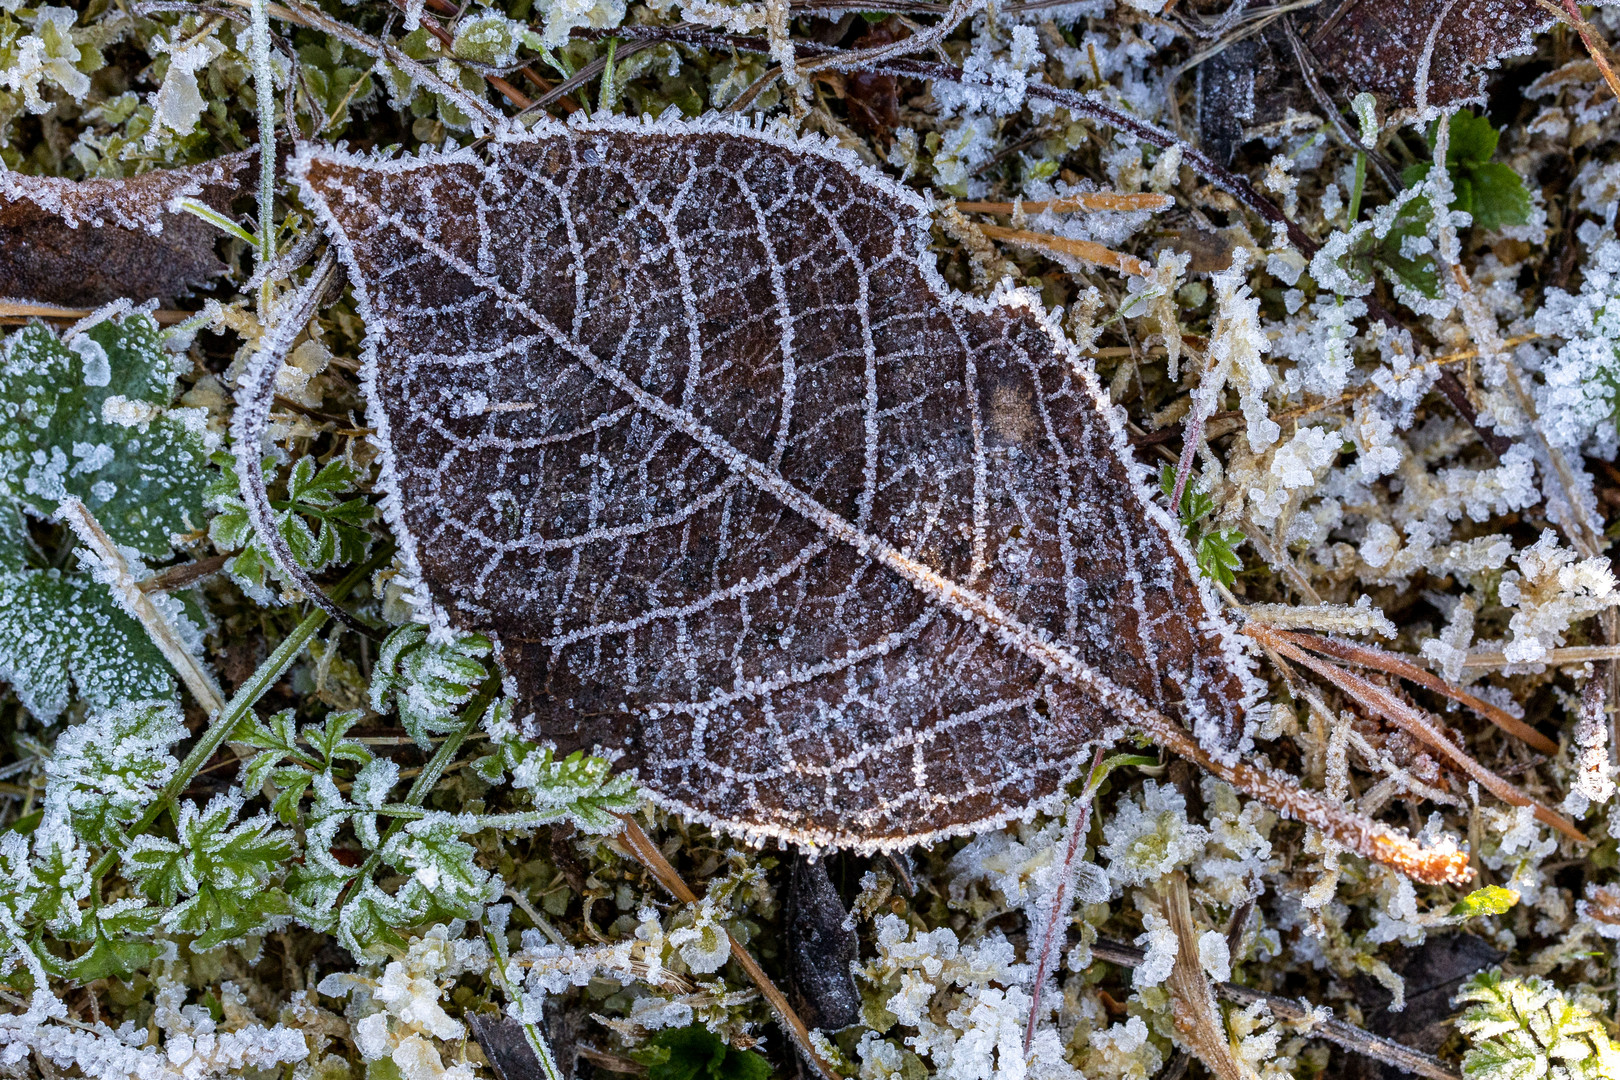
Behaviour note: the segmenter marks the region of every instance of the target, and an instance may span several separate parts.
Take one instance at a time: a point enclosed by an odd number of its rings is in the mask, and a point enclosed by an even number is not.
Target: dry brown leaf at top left
[[[0,297],[68,308],[94,308],[120,298],[141,302],[156,298],[165,305],[228,271],[214,249],[221,234],[215,227],[175,207],[175,200],[190,197],[222,213],[251,186],[257,154],[247,150],[195,166],[151,171],[131,178],[75,181],[0,170]]]

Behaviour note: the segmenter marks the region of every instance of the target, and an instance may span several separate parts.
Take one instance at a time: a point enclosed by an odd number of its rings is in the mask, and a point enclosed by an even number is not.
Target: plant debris
[[[0,1065],[13,1077],[520,1080],[613,1074],[664,1080],[1166,1080],[1418,1076],[1439,1080],[1620,1077],[1619,665],[1620,411],[1620,8],[1527,0],[1068,0],[1065,4],[822,0],[253,0],[19,3],[0,14],[0,711]]]

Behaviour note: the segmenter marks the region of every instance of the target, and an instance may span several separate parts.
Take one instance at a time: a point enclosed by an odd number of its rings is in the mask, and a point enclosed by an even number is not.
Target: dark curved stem
[[[306,594],[312,603],[350,628],[369,637],[380,638],[379,632],[330,599],[299,564],[276,526],[260,463],[261,449],[274,394],[275,377],[298,336],[313,317],[330,280],[336,260],[329,250],[304,286],[294,294],[280,312],[249,363],[237,391],[238,406],[231,426],[240,490],[250,522],[267,549],[280,574]]]

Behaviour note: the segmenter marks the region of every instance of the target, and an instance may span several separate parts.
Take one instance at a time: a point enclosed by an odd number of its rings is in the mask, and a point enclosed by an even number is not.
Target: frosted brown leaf
[[[944,285],[928,250],[928,207],[914,194],[823,145],[732,126],[605,121],[496,142],[483,152],[394,161],[307,150],[293,165],[305,196],[337,238],[369,324],[367,387],[383,453],[387,506],[430,622],[491,633],[534,733],[560,746],[614,753],[659,803],[742,834],[877,849],[984,826],[1047,804],[1080,767],[1083,748],[1152,716],[1179,716],[1209,753],[1228,762],[1248,744],[1244,707],[1257,690],[1244,653],[1204,592],[1170,518],[1152,503],[1105,396],[1033,298],[1019,291],[977,301]]]
[[[1354,0],[1350,3],[1323,4],[1313,9],[1314,22],[1307,32],[1310,49],[1339,85],[1344,99],[1363,91],[1378,94],[1394,107],[1450,110],[1485,101],[1485,72],[1498,66],[1502,58],[1531,52],[1535,35],[1557,22],[1557,13],[1536,0]]]
[[[118,298],[144,300],[155,297],[166,303],[228,270],[213,250],[220,233],[211,225],[176,208],[176,200],[190,196],[224,213],[249,182],[256,154],[242,151],[197,166],[153,171],[130,178],[75,181],[0,170],[0,296],[68,306],[97,306]]]

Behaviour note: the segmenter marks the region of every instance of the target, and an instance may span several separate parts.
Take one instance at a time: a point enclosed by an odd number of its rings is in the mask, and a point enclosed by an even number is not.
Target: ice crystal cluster
[[[1375,1034],[1466,1080],[1606,1080],[1620,1075],[1620,582],[1620,100],[1608,85],[1620,7],[1464,0],[1300,5],[1250,0],[823,6],[775,0],[503,0],[204,5],[0,1],[0,166],[16,176],[111,182],[264,149],[233,191],[163,206],[208,234],[153,227],[141,246],[64,204],[0,200],[0,262],[113,281],[168,243],[178,264],[229,269],[170,295],[54,309],[19,282],[0,317],[0,1071],[99,1080],[488,1080],[593,1071],[671,1080],[752,1080],[804,1070],[866,1080],[1141,1080],[1199,1070],[1229,1080],[1381,1075]],[[236,446],[253,358],[281,348],[263,440]],[[1097,697],[1097,671],[1135,696]]]

